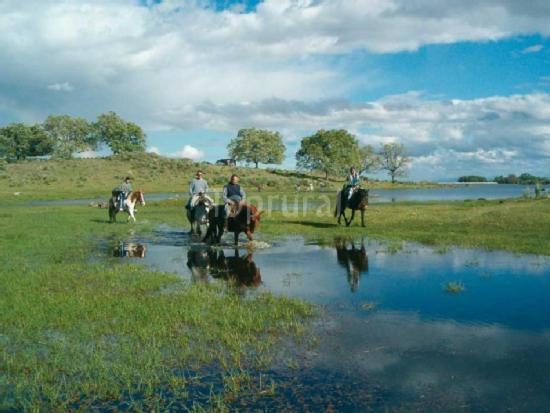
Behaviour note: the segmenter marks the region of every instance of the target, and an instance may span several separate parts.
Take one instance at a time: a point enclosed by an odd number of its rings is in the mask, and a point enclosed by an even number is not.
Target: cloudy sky
[[[366,145],[398,140],[406,145],[414,159],[409,175],[413,179],[446,179],[468,174],[494,175],[525,172],[550,176],[550,2],[542,0],[298,0],[234,1],[182,0],[0,0],[0,125],[15,121],[38,122],[50,114],[68,113],[92,119],[109,109],[145,127],[151,152],[211,161],[226,156],[226,144],[243,126],[280,130],[288,146],[286,166],[292,168],[299,139],[321,128],[347,128]]]

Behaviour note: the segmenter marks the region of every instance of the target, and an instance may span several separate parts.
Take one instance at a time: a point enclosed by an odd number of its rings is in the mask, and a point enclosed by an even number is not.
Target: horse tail
[[[341,211],[341,191],[338,191],[336,196],[337,196],[335,209],[334,213],[334,217],[337,218]]]

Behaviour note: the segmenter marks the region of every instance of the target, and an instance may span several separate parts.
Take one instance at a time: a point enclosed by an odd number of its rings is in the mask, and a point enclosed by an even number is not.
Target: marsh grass
[[[52,411],[104,409],[159,410],[170,408],[171,402],[191,408],[190,389],[193,373],[208,365],[215,365],[221,371],[240,371],[244,376],[248,370],[270,365],[272,351],[287,335],[299,335],[305,332],[307,319],[313,315],[314,307],[300,301],[262,294],[250,299],[227,293],[223,285],[188,284],[171,274],[158,273],[133,264],[112,265],[91,262],[89,257],[97,253],[91,240],[99,237],[151,231],[153,224],[135,225],[103,223],[98,210],[85,208],[9,208],[0,217],[0,229],[3,235],[0,241],[0,282],[3,291],[0,300],[1,327],[0,376],[0,410]],[[223,406],[226,391],[239,392],[235,381],[215,391],[207,404]]]
[[[282,212],[274,212],[263,220],[260,229],[265,238],[298,234],[320,243],[330,243],[336,237],[362,238],[366,237],[389,241],[389,253],[403,240],[419,242],[426,245],[436,247],[438,251],[443,252],[454,246],[546,255],[550,255],[550,199],[534,200],[481,201],[469,203],[455,202],[421,203],[404,203],[371,205],[366,212],[366,227],[362,229],[357,220],[349,227],[337,225],[334,218],[329,215],[317,216],[314,211],[300,217],[286,217]]]
[[[456,294],[460,293],[465,291],[465,287],[463,283],[458,281],[452,281],[454,282],[449,282],[445,284],[444,289],[447,293]]]

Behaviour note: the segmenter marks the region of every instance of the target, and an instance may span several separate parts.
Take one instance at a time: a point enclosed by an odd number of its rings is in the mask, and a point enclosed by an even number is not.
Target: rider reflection
[[[368,273],[368,256],[363,241],[361,241],[360,248],[356,248],[354,241],[352,241],[345,239],[337,239],[335,242],[335,246],[337,253],[337,260],[340,265],[346,269],[348,282],[350,286],[351,292],[356,292],[358,287],[360,278],[363,273]],[[349,243],[350,248],[347,247]]]
[[[240,256],[238,249],[235,249],[233,256],[226,256],[223,250],[208,248],[203,248],[199,249],[190,249],[188,252],[188,258],[187,265],[191,272],[194,281],[207,281],[209,275],[214,278],[219,279],[223,279],[230,282],[237,287],[257,287],[262,283],[260,270],[253,260],[253,253],[248,253],[244,256]]]
[[[146,250],[146,246],[141,244],[121,241],[118,245],[113,251],[114,257],[124,257],[141,258],[145,257]]]

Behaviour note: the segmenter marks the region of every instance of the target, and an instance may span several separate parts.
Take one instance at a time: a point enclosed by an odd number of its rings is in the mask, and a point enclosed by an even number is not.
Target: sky
[[[489,176],[524,172],[550,176],[550,2],[543,0],[271,0],[262,1],[196,0],[0,0],[0,125],[16,122],[41,122],[50,114],[68,114],[93,120],[100,114],[111,110],[143,127],[148,137],[148,150],[164,155],[212,162],[227,156],[227,145],[240,128],[253,127],[280,131],[287,146],[285,168],[293,168],[300,139],[320,129],[346,128],[362,143],[377,147],[386,142],[404,143],[412,159],[408,174],[409,179],[450,180],[466,174]]]

